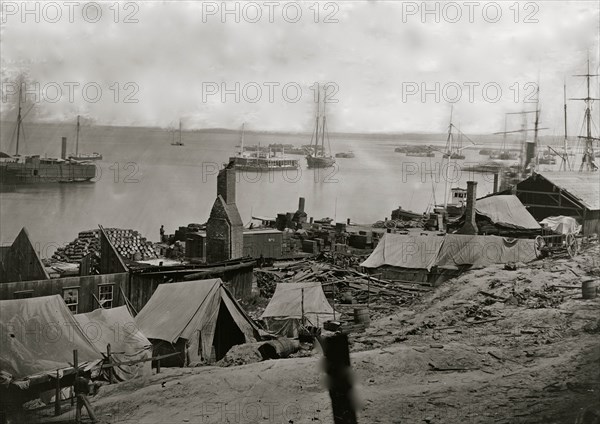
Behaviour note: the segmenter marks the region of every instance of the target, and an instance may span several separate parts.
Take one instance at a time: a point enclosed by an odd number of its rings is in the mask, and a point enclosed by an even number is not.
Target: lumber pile
[[[305,259],[298,261],[276,262],[273,267],[254,270],[261,297],[268,298],[272,297],[277,283],[294,282],[320,282],[326,295],[337,309],[343,310],[347,307],[349,312],[357,304],[370,305],[372,310],[372,316],[382,316],[400,306],[408,305],[422,294],[430,291],[432,287],[419,283],[410,283],[389,281],[374,277],[360,271],[358,264],[362,260],[345,255],[337,255],[329,253],[313,259]]]

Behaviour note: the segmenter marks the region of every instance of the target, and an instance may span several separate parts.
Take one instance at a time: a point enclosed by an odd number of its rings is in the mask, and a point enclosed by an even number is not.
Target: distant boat
[[[354,158],[355,156],[355,154],[351,151],[347,152],[339,152],[335,154],[335,157],[338,158]]]
[[[78,147],[79,143],[80,127],[80,117],[78,114],[77,119],[77,125],[76,138],[75,151],[74,155],[73,153],[68,156],[69,159],[80,161],[89,161],[102,160],[103,158],[101,154],[96,152],[90,153],[79,153]]]
[[[397,209],[393,210],[391,216],[393,220],[412,220],[419,219],[423,218],[423,215],[421,214],[416,213],[412,211],[403,209],[400,205]]]
[[[84,182],[91,181],[96,175],[96,167],[93,163],[79,161],[67,158],[67,139],[63,136],[61,148],[61,158],[56,158],[40,157],[40,155],[20,155],[19,150],[20,136],[22,132],[21,97],[21,91],[19,91],[19,99],[16,134],[16,149],[14,157],[1,151],[0,154],[0,186],[41,183],[72,182]]]
[[[320,86],[319,86],[316,121],[314,137],[314,147],[311,141],[312,151],[306,156],[308,168],[326,168],[331,167],[336,163],[335,159],[330,152],[326,154],[324,143],[326,130],[325,101],[323,104],[323,113],[322,120],[319,115],[320,109]],[[319,135],[321,135],[320,146],[319,143]]]
[[[184,144],[182,141],[182,124],[180,119],[179,124],[179,137],[177,141],[176,142],[175,135],[175,131],[172,132],[172,140],[171,145],[176,146],[184,146]]]
[[[435,157],[435,153],[431,150],[427,150],[429,151],[410,151],[406,152],[406,156],[413,157]]]
[[[235,156],[229,158],[229,163],[232,164],[235,170],[243,171],[262,172],[281,170],[295,170],[299,168],[299,162],[297,159],[289,158],[284,155],[284,148],[280,154],[275,153],[269,148],[261,148],[260,145],[254,147],[248,152],[244,147],[244,132],[245,124],[242,124],[240,147],[240,152]]]

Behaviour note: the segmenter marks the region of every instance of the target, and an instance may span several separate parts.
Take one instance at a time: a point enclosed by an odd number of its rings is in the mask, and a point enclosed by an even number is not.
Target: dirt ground
[[[397,313],[374,321],[366,331],[351,336],[352,361],[359,423],[585,423],[584,414],[600,413],[600,373],[600,297],[585,301],[581,295],[581,281],[592,278],[600,279],[600,250],[597,244],[573,260],[549,258],[526,265],[518,264],[517,270],[509,271],[500,266],[469,272],[425,295],[409,308],[399,308]],[[164,369],[146,380],[135,380],[102,388],[92,402],[101,423],[161,424],[174,423],[332,423],[331,409],[322,368],[322,355],[317,348],[311,357],[274,360],[239,366]],[[71,411],[53,420],[63,422],[74,416]]]

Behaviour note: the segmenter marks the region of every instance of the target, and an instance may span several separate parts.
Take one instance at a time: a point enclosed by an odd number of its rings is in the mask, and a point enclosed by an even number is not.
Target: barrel
[[[598,286],[599,281],[597,280],[588,280],[582,282],[582,295],[583,299],[593,299],[597,296],[598,288],[599,284]]]
[[[368,326],[370,323],[370,319],[369,310],[366,308],[355,308],[354,311],[354,319],[355,323],[360,324],[364,324]]]
[[[300,346],[299,341],[287,338],[279,338],[275,340],[268,341],[261,345],[258,349],[264,360],[265,359],[273,359],[286,358],[291,354],[299,350]]]

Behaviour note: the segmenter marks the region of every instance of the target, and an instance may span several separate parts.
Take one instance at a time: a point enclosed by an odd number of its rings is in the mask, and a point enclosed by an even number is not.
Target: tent
[[[333,319],[334,311],[325,296],[320,282],[301,282],[297,283],[278,283],[272,298],[260,318],[264,320],[268,330],[278,334],[290,337],[297,337],[301,323],[303,310],[306,325],[321,326],[325,321]]]
[[[517,196],[513,195],[494,195],[477,200],[475,205],[476,213],[485,216],[494,224],[509,228],[531,230],[540,229],[540,225],[521,202]]]
[[[175,352],[181,353],[169,360],[161,361],[161,365],[174,366],[221,359],[232,346],[259,340],[258,327],[246,314],[219,278],[176,283],[161,284],[144,307],[135,318],[135,322],[142,333],[153,342],[155,356]]]
[[[151,374],[151,363],[148,361],[126,365],[122,363],[150,358],[152,354],[152,346],[149,340],[140,332],[126,306],[122,306],[112,309],[98,309],[88,313],[73,315],[88,338],[99,351],[106,352],[108,343],[111,347],[111,356],[113,363],[121,364],[114,368],[114,376],[119,380],[124,381],[138,376]]]
[[[449,234],[441,236],[435,235],[411,235],[386,233],[372,253],[361,265],[366,268],[381,270],[382,277],[386,279],[428,283],[435,285],[440,283],[459,274],[463,270],[473,268],[481,268],[494,264],[512,262],[529,262],[536,259],[535,243],[533,239],[515,239],[496,236]]]
[[[102,355],[88,339],[67,307],[60,295],[49,296],[21,299],[0,301],[0,329],[1,333],[0,348],[0,372],[10,374],[12,378],[16,380],[34,376],[47,375],[55,375],[56,371],[72,367],[73,359],[73,350],[78,350],[78,364],[87,369],[101,361]]]

